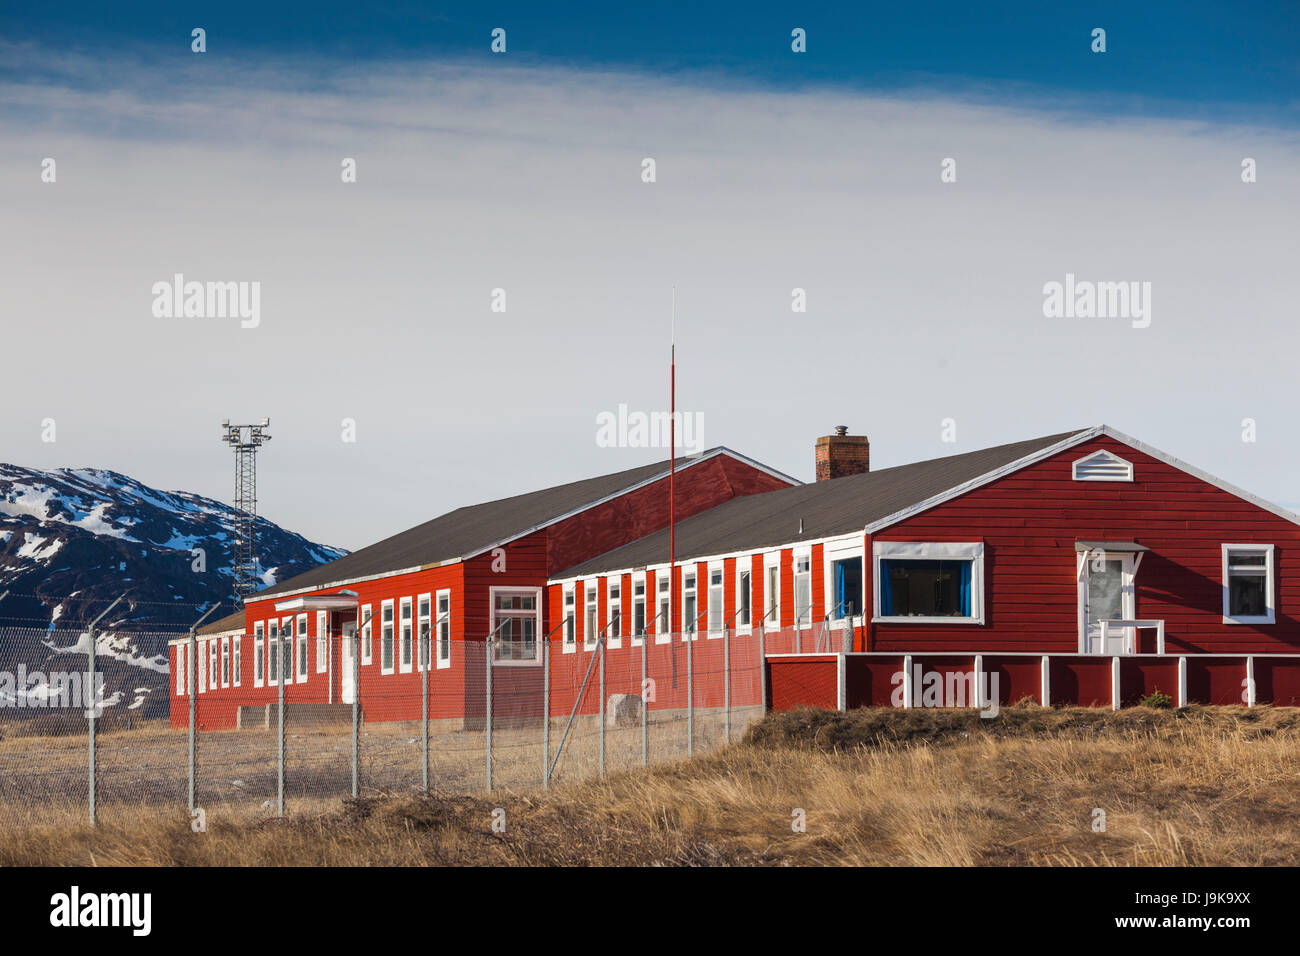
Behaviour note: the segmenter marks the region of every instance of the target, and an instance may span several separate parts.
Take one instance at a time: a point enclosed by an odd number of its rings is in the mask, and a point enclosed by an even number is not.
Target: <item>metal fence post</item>
[[[648,632],[642,634],[641,652],[641,690],[640,694],[641,702],[641,740],[642,762],[643,767],[648,765],[648,703],[646,691],[647,677],[647,647],[649,636]]]
[[[492,642],[495,631],[485,640],[486,684],[485,719],[486,745],[486,782],[487,790],[491,791],[493,786],[492,773],[493,769],[492,762],[492,728],[493,716],[492,697],[493,693],[492,682]]]
[[[351,791],[353,799],[359,799],[359,742],[360,702],[359,665],[361,653],[361,632],[359,628],[353,636],[351,649],[352,657],[351,663],[353,675],[352,730],[351,777]]]
[[[277,815],[284,816],[285,753],[285,723],[284,716],[286,667],[293,667],[292,655],[293,639],[286,641],[282,630],[276,639],[280,641],[278,676],[277,739]]]
[[[187,648],[186,687],[189,697],[188,762],[188,808],[192,817],[196,808],[196,696],[195,689],[196,666],[196,630],[202,623],[220,604],[214,604],[190,628]]]
[[[731,697],[730,638],[730,626],[724,628],[723,634],[724,646],[724,718],[725,740],[728,745],[731,741]]]
[[[606,671],[605,644],[602,640],[599,651],[600,655],[599,666],[599,700],[598,704],[599,726],[599,775],[603,778],[605,774],[606,740]]]
[[[585,692],[588,685],[592,670],[596,662],[596,658],[594,654],[589,661],[582,683],[574,700],[573,706],[555,756],[551,763],[549,776],[553,777],[555,769],[562,754],[571,729],[581,705],[585,697]],[[604,628],[597,638],[603,648],[604,639]],[[587,640],[584,635],[584,647]]]
[[[99,695],[95,680],[96,666],[96,653],[95,630],[98,623],[122,600],[123,594],[92,622],[87,632],[88,642],[87,656],[88,660],[87,683],[90,703],[86,711],[88,722],[88,804],[89,822],[93,827],[96,822],[96,727],[95,723],[96,711],[99,705]]]
[[[688,758],[693,757],[693,724],[694,720],[693,705],[693,647],[695,630],[687,631],[687,717],[688,739]]]
[[[543,694],[542,713],[543,735],[543,783],[544,789],[549,788],[549,764],[550,760],[549,749],[550,673],[550,641],[549,636],[542,646],[543,664]]]
[[[94,678],[96,667],[94,624],[88,629],[87,672],[86,691],[83,695],[83,701],[89,698],[89,706],[86,712],[88,721],[88,805],[89,821],[92,828],[96,823],[96,749],[95,709],[97,702]]]
[[[422,635],[421,653],[423,657],[422,704],[422,788],[427,795],[429,789],[430,764],[429,757],[429,678],[432,660],[432,631],[427,635]]]

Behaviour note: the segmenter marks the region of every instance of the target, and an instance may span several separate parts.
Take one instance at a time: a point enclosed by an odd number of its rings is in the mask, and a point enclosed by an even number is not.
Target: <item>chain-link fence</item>
[[[86,818],[124,806],[184,806],[186,798],[186,741],[170,727],[167,647],[175,632],[96,630],[93,642],[89,630],[54,627],[40,628],[0,627],[0,818],[18,822],[47,823],[61,816]]]
[[[739,738],[764,709],[763,654],[848,647],[844,630],[821,634],[753,628],[637,636],[601,633],[588,642],[564,633],[511,641],[499,634],[464,640],[422,626],[419,635],[401,625],[314,633],[286,625],[283,633],[97,632],[93,643],[85,630],[0,628],[0,822],[49,822],[52,815],[109,817],[147,807],[186,810],[191,806],[212,813],[271,814],[318,807],[342,797],[420,792],[476,793],[499,788],[518,790],[559,785],[648,764],[703,754]]]

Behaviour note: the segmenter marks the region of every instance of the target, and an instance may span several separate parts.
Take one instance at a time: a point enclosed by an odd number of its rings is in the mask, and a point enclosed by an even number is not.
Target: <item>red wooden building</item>
[[[293,633],[289,700],[350,700],[343,665],[312,640],[321,629],[339,636],[373,611],[362,641],[362,696],[369,720],[419,717],[419,696],[396,695],[403,679],[420,680],[418,633],[434,630],[437,717],[471,722],[482,715],[484,654],[447,658],[445,648],[495,632],[511,635],[494,654],[494,672],[522,691],[538,680],[537,637],[551,640],[552,714],[567,714],[600,635],[606,640],[607,666],[618,686],[634,686],[644,651],[654,672],[674,674],[657,706],[684,706],[677,675],[682,646],[689,639],[697,675],[696,706],[721,703],[724,647],[763,648],[764,660],[753,681],[730,681],[732,705],[757,704],[765,686],[772,706],[884,704],[930,706],[929,688],[982,680],[1002,705],[1030,695],[1045,702],[1120,705],[1160,687],[1183,701],[1300,703],[1300,518],[1121,433],[1102,426],[871,472],[866,438],[839,433],[817,441],[817,482],[804,485],[720,448],[679,472],[675,565],[670,566],[663,464],[567,486],[563,505],[522,505],[559,488],[491,504],[460,510],[256,595],[243,619],[208,627],[200,662],[223,671],[227,640],[253,649],[230,654],[241,685],[200,692],[200,724],[232,727],[235,704],[271,700],[278,663],[270,649],[273,631]],[[187,713],[180,681],[173,690],[173,723],[184,725]]]
[[[204,729],[231,728],[252,718],[253,709],[277,701],[282,679],[287,705],[349,703],[354,699],[353,673],[357,673],[367,721],[419,719],[426,668],[432,720],[482,725],[487,636],[492,633],[494,669],[501,700],[538,707],[539,641],[553,630],[546,601],[547,579],[563,568],[668,525],[669,461],[658,463],[456,510],[250,596],[241,612],[202,628],[196,649],[197,721]],[[723,447],[678,460],[674,479],[676,516],[688,517],[732,498],[793,486],[797,481]],[[172,726],[188,726],[186,637],[171,642]],[[351,665],[352,649],[359,648],[359,665]]]

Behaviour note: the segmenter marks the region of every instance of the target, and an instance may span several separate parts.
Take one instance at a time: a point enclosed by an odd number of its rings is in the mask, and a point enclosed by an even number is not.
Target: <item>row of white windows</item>
[[[436,622],[432,617],[434,595],[428,594],[382,602],[378,623],[381,673],[388,674],[427,670],[436,627],[436,667],[440,669],[451,667],[450,590],[436,593],[438,615]],[[313,639],[316,644],[316,673],[328,672],[327,612],[317,612],[317,626],[315,639],[308,634],[308,614],[286,617],[280,620],[254,623],[254,687],[279,685],[283,663],[285,685],[308,682],[310,671],[309,649]],[[197,640],[197,683],[200,694],[210,689],[241,686],[242,636]],[[361,606],[361,665],[372,665],[374,658],[374,635],[376,627],[370,604]],[[177,651],[176,686],[178,695],[185,694],[186,644],[180,644]],[[351,640],[344,640],[344,666],[351,662]]]
[[[632,621],[625,622],[622,611],[622,577],[607,580],[607,613],[604,627],[599,624],[598,584],[586,582],[582,588],[584,648],[594,648],[602,635],[610,649],[620,648],[623,636],[629,636],[633,646],[639,646],[647,634],[655,634],[656,644],[670,641],[670,599],[669,580],[666,574],[656,574],[657,590],[656,613],[647,620],[646,578],[639,574],[632,581]],[[736,568],[735,605],[727,616],[724,601],[724,571],[722,566],[710,566],[707,572],[707,612],[698,613],[698,571],[694,565],[683,565],[680,608],[684,639],[697,640],[702,629],[712,637],[720,636],[724,628],[748,629],[754,625],[752,567],[747,560]],[[810,554],[794,555],[793,575],[795,627],[812,627],[812,575]],[[764,566],[766,607],[762,622],[766,627],[778,626],[780,602],[780,566],[773,562]],[[575,647],[577,587],[571,584],[564,587],[564,649],[570,653]],[[857,613],[861,610],[840,605],[832,616],[839,618],[846,611]]]
[[[924,623],[937,621],[983,623],[984,548],[980,543],[945,543],[877,542],[874,549],[875,601],[872,611],[874,620]],[[602,628],[598,621],[598,585],[584,582],[581,590],[574,584],[564,586],[564,646],[567,653],[575,649],[577,591],[583,594],[584,648],[593,649],[603,634],[609,648],[618,648],[626,632],[636,647],[647,633],[655,633],[657,643],[668,643],[669,582],[666,575],[657,575],[657,614],[647,623],[644,575],[633,579],[633,616],[630,632],[622,618],[622,577],[607,579],[607,618]],[[1273,544],[1226,544],[1222,546],[1222,620],[1229,624],[1275,624],[1276,574]],[[751,562],[737,561],[736,604],[724,621],[723,566],[708,566],[708,611],[697,615],[697,573],[694,565],[683,565],[681,604],[684,639],[696,639],[706,616],[709,636],[717,636],[725,626],[744,629],[752,626]],[[862,611],[855,603],[862,600],[861,558],[842,553],[828,554],[827,603],[832,621]],[[794,554],[794,626],[812,626],[812,579],[810,554]],[[766,589],[764,626],[779,626],[780,590],[779,559],[774,553],[764,566]]]

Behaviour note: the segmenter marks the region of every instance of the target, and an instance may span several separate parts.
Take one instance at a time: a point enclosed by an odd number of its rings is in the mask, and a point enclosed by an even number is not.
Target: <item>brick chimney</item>
[[[835,434],[818,438],[815,448],[815,459],[816,481],[821,481],[869,472],[869,441],[866,435],[857,436],[847,435],[848,427],[844,425],[835,426]]]

